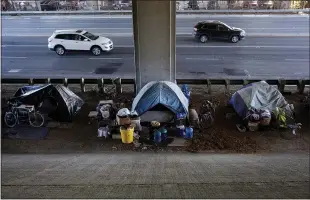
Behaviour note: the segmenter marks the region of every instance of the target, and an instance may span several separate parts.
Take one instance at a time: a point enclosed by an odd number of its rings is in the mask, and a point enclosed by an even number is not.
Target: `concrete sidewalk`
[[[230,154],[217,154],[161,153],[157,154],[145,153],[108,153],[106,154],[54,154],[46,155],[34,154],[12,155],[6,154],[2,155],[2,198],[309,198],[309,154],[276,154],[254,155]]]

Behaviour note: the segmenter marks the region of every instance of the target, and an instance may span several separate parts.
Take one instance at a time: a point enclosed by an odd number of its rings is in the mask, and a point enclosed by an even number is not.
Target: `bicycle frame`
[[[21,122],[28,122],[29,118],[29,113],[34,112],[35,112],[35,110],[32,105],[31,109],[30,107],[29,109],[26,105],[25,108],[15,107],[17,106],[13,106],[10,108],[10,112],[11,112],[16,116],[17,124],[19,124]],[[22,113],[26,113],[26,114],[21,116],[20,114]]]

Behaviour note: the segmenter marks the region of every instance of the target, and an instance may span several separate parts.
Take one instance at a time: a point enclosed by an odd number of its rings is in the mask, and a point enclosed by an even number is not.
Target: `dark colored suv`
[[[195,38],[199,40],[200,42],[205,43],[209,40],[214,39],[222,39],[227,40],[233,43],[236,43],[245,37],[245,31],[239,28],[231,27],[224,23],[219,21],[202,21],[204,22],[199,22],[195,25],[193,34]]]

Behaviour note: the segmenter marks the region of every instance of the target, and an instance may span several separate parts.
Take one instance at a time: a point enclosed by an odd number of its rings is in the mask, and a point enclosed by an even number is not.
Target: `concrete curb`
[[[216,15],[219,14],[224,15],[245,14],[258,14],[256,15],[265,14],[275,15],[280,14],[309,14],[310,9],[282,9],[280,10],[195,10],[177,11],[175,12],[179,15],[183,15],[204,14],[212,14]],[[131,15],[132,11],[131,10],[125,11],[126,10],[120,11],[111,10],[109,11],[6,11],[1,13],[2,16],[11,16],[38,15],[42,16],[43,15]]]

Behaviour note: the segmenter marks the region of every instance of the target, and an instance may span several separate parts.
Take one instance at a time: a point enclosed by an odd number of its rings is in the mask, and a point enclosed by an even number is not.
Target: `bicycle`
[[[9,127],[12,128],[16,126],[16,124],[20,124],[20,122],[29,122],[29,124],[33,127],[41,127],[44,123],[44,118],[42,114],[35,110],[35,106],[33,105],[26,105],[19,102],[7,102],[9,109],[9,111],[5,113],[4,120],[5,124]]]

